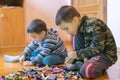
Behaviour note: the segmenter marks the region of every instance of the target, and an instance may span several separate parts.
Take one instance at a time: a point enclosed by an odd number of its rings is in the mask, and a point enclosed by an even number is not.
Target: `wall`
[[[70,36],[66,33],[62,31],[57,27],[56,26],[54,20],[56,12],[59,7],[63,5],[70,4],[70,0],[25,0],[24,5],[25,3],[25,16],[26,16],[25,20],[26,18],[25,23],[26,27],[27,27],[31,20],[37,18],[39,18],[45,21],[46,22],[48,27],[52,27],[58,29],[60,32],[60,36],[61,36],[63,40],[68,41],[66,40],[70,40]],[[109,27],[113,33],[113,34],[115,38],[116,44],[117,42],[117,47],[119,47],[120,49],[120,30],[119,32],[120,28],[120,23],[119,18],[120,20],[120,14],[119,16],[120,12],[119,7],[120,7],[119,2],[120,4],[120,0],[107,0],[108,4],[107,2],[108,6],[106,7],[108,7],[107,16],[107,23]],[[30,39],[31,40],[29,36],[28,36],[26,32],[26,43],[29,43]]]
[[[109,27],[113,33],[113,34],[115,38],[116,43],[118,48],[120,48],[120,12],[119,7],[120,9],[120,3],[119,5],[120,1],[120,0],[107,0],[108,4],[107,8],[108,6],[107,17],[107,23]]]
[[[51,27],[59,30],[60,35],[64,41],[70,40],[70,35],[69,35],[63,31],[62,31],[55,25],[55,21],[53,20],[55,20],[55,16],[58,9],[59,8],[63,5],[67,5],[65,4],[69,5],[70,4],[70,0],[25,0],[24,4],[25,8],[25,20],[26,18],[25,22],[26,28],[31,21],[32,20],[36,18],[39,18],[43,20],[48,24],[46,25],[50,28]],[[26,32],[26,41],[27,45],[29,43],[31,39],[27,34]]]

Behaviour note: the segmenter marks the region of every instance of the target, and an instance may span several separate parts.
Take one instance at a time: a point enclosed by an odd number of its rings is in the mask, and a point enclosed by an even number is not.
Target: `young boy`
[[[58,37],[58,32],[55,30],[51,29],[47,29],[45,22],[39,19],[36,19],[32,21],[28,27],[27,30],[28,33],[34,40],[28,45],[20,56],[11,56],[5,55],[4,58],[5,61],[10,62],[21,61],[19,62],[23,64],[24,65],[38,65],[36,64],[45,65],[52,65],[63,64],[65,60],[65,59],[67,56],[67,51],[63,42],[59,36]]]
[[[70,6],[62,6],[58,11],[56,15],[56,20],[55,18],[56,25],[58,25],[60,29],[64,30],[73,36],[73,49],[75,50],[69,53],[68,52],[68,56],[65,60],[65,63],[66,67],[70,70],[80,70],[79,72],[83,77],[88,78],[95,78],[101,76],[105,71],[107,69],[116,62],[117,58],[117,56],[116,51],[117,53],[116,44],[112,34],[110,30],[104,22],[97,18],[85,16],[81,17],[80,14],[74,7]]]

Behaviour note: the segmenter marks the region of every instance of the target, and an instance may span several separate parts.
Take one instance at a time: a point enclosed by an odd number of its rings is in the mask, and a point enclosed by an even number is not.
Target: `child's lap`
[[[109,68],[110,64],[109,65],[108,58],[104,55],[98,55],[96,56],[95,56],[91,58],[83,64],[83,65],[80,70],[80,73],[84,74],[84,76],[91,77],[97,77],[101,75],[105,72],[105,70]]]

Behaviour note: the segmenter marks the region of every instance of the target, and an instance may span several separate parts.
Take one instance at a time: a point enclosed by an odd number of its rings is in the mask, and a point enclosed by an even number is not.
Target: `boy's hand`
[[[66,57],[65,61],[65,65],[67,63],[72,64],[72,63],[77,57],[76,51],[73,51],[68,53],[68,57]]]
[[[88,59],[86,58],[85,58],[83,59],[85,63]]]
[[[27,66],[31,66],[32,64],[32,62],[30,61],[25,61],[24,60],[23,65]]]
[[[19,62],[22,64],[25,60],[25,57],[27,56],[24,55],[19,58]]]

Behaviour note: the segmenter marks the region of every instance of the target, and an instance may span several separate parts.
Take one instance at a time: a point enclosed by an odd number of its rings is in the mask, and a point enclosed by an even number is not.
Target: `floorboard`
[[[19,62],[12,63],[4,62],[3,59],[3,55],[7,54],[12,55],[17,55],[21,53],[19,52],[12,52],[8,53],[0,53],[0,76],[10,74],[8,73],[13,72],[21,70],[24,68],[35,68],[35,66],[24,66],[19,63]],[[117,53],[118,55],[118,59],[116,63],[107,70],[107,73],[106,73],[102,76],[94,80],[120,80],[120,50],[119,48]],[[91,79],[86,79],[89,80]]]

